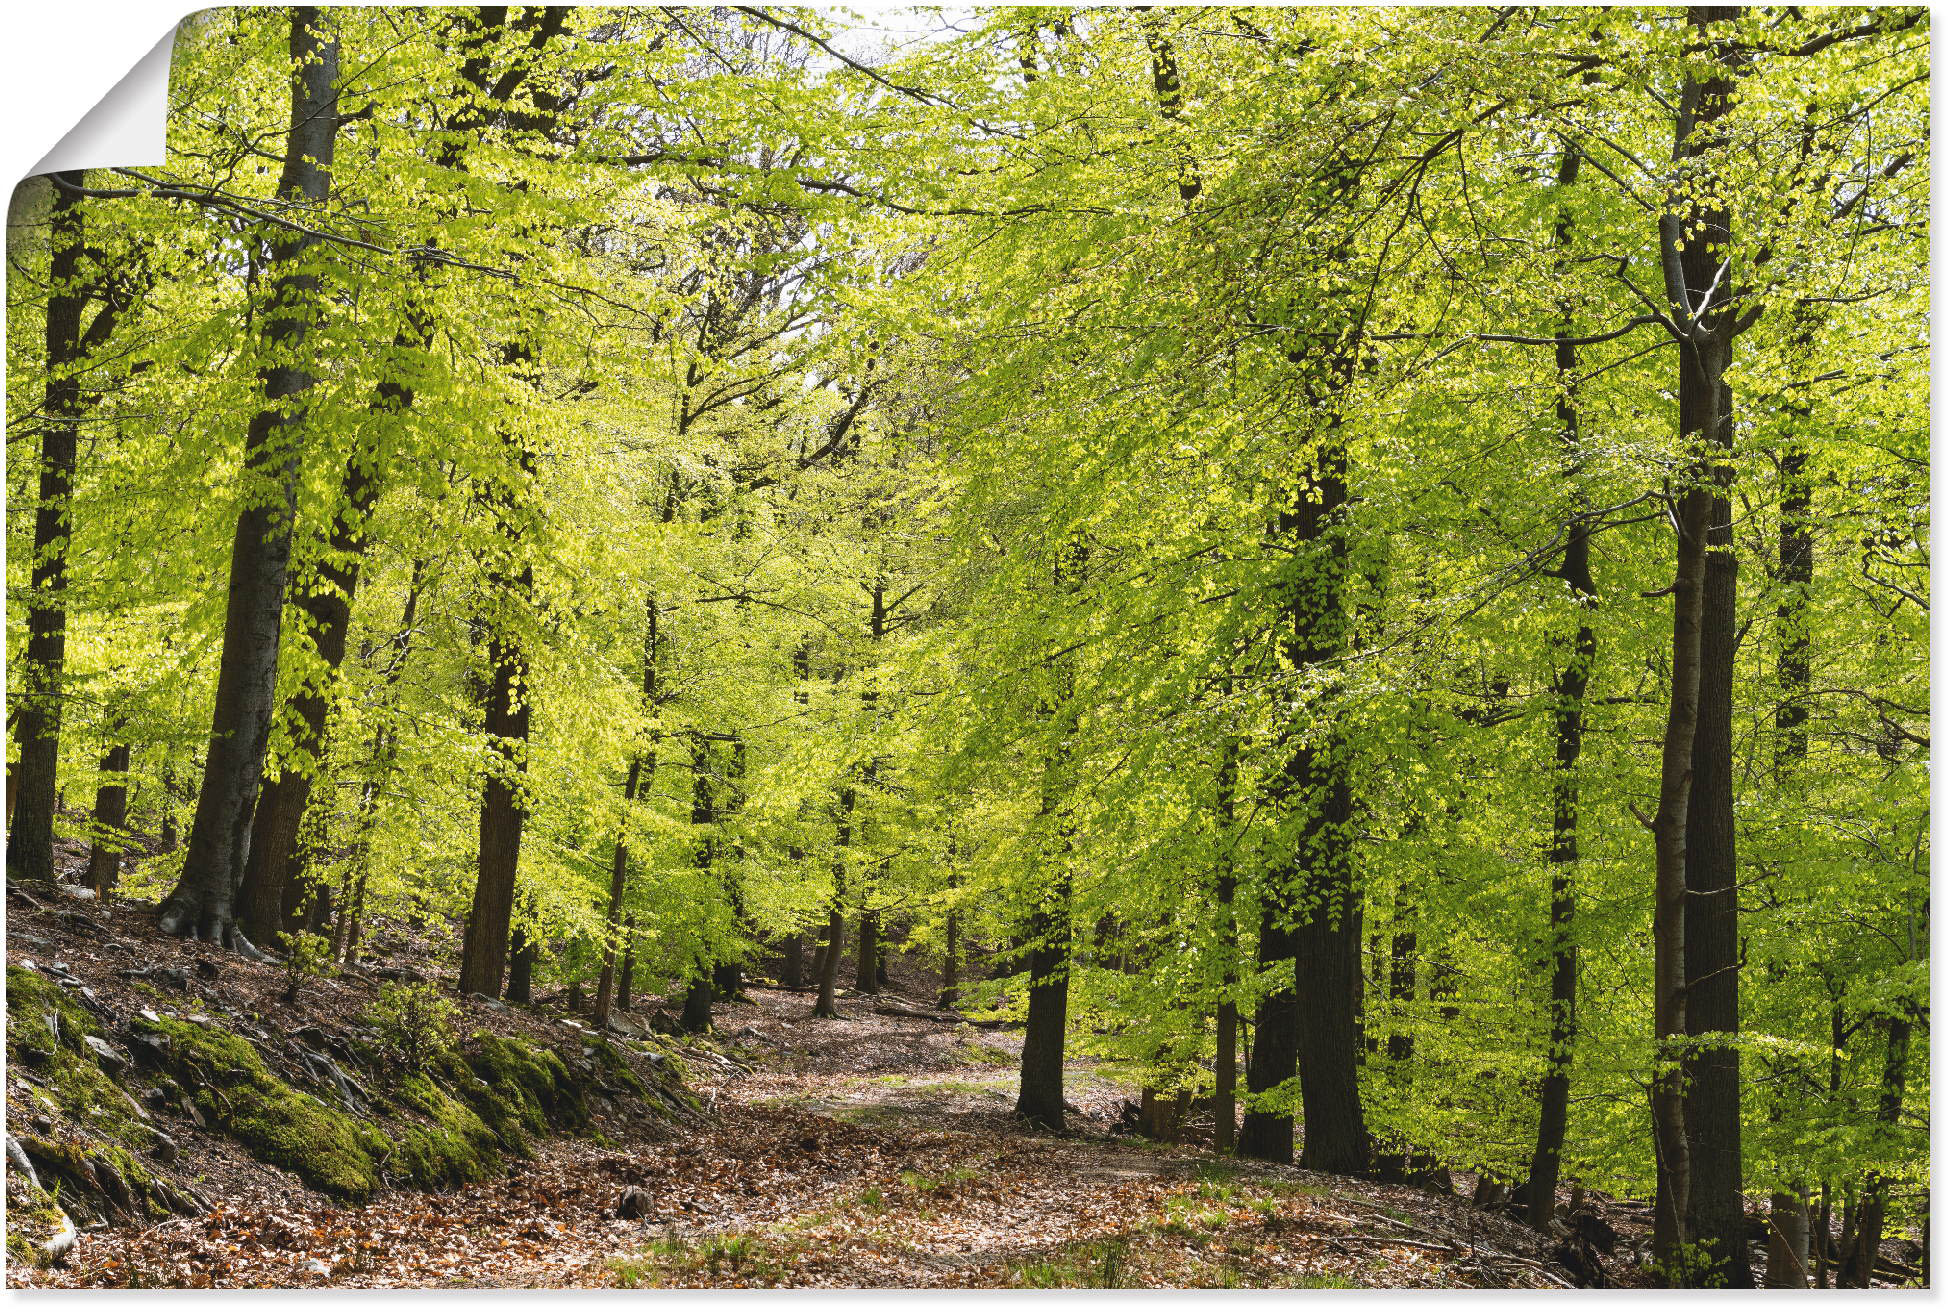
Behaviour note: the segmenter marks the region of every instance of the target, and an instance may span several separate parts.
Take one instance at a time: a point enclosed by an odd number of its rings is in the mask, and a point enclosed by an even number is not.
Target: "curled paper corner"
[[[30,170],[30,175],[98,168],[162,165],[166,156],[166,126],[171,55],[179,25],[171,27],[142,59],[104,95],[58,143]]]

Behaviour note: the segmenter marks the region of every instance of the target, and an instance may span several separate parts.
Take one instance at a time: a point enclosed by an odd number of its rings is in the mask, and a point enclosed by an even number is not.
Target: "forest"
[[[9,1236],[9,1282],[205,1283],[158,1234],[273,1234],[216,1193],[232,1167],[346,1218],[375,1190],[495,1188],[486,1167],[567,1133],[625,1188],[601,1237],[524,1239],[539,1252],[628,1241],[651,1256],[509,1273],[505,1283],[1494,1284],[1820,1287],[1929,1284],[1929,13],[1921,7],[992,7],[850,16],[811,8],[507,7],[212,8],[177,31],[165,165],[44,174],[15,191],[7,229],[8,1211],[66,1234]],[[735,1175],[657,1175],[597,1111],[652,1105],[665,1154],[759,1134],[776,1153],[891,1162],[873,1225],[986,1200],[966,1144],[1076,1164],[1088,1197],[1049,1193],[1035,1217],[1105,1214],[1053,1254],[825,1267],[772,1230],[638,1233],[631,1218]],[[947,1112],[846,1121],[771,1069],[891,1088],[956,1034],[976,1136],[928,1139]],[[366,1267],[294,1256],[265,1283],[386,1283]],[[229,1145],[179,1184],[163,1169],[184,1136]],[[1327,1245],[1306,1207],[1354,1215]],[[289,1140],[343,1141],[322,1167]]]

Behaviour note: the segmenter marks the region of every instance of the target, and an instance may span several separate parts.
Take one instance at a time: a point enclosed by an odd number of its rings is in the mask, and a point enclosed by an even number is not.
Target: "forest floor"
[[[1106,1068],[1079,1062],[1069,1068],[1070,1134],[1031,1133],[1010,1116],[1020,1041],[1011,1031],[883,1010],[930,1011],[911,996],[843,997],[839,1020],[812,1020],[807,994],[753,987],[747,1000],[719,1006],[715,1039],[684,1050],[703,1113],[680,1126],[610,1108],[589,1136],[550,1138],[499,1177],[441,1192],[388,1191],[359,1206],[333,1202],[246,1155],[221,1135],[180,1124],[178,1166],[209,1210],[142,1226],[90,1226],[65,1264],[45,1269],[9,1265],[9,1284],[62,1287],[532,1287],[593,1286],[1054,1287],[1566,1287],[1575,1282],[1546,1241],[1508,1217],[1423,1188],[1346,1180],[1278,1166],[1215,1160],[1205,1150],[1135,1138],[1118,1128],[1133,1089]],[[9,960],[62,955],[72,970],[112,991],[123,961],[212,960],[194,985],[207,1008],[273,1016],[279,972],[199,945],[159,939],[142,911],[93,905],[30,907],[10,898]],[[577,1043],[557,999],[482,1014],[494,1024]],[[312,985],[305,1012],[340,1010],[364,983],[345,977]],[[1632,1284],[1623,1249],[1607,1278]],[[400,940],[394,955],[426,961],[418,946]]]

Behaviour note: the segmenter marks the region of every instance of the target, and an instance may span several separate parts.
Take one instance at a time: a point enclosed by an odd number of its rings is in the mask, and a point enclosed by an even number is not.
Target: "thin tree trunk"
[[[633,978],[635,961],[635,923],[632,915],[625,920],[624,937],[624,948],[617,990],[616,1008],[623,1011],[630,1010],[634,982]]]
[[[1237,1048],[1236,963],[1238,930],[1234,909],[1236,881],[1232,845],[1236,838],[1236,789],[1241,744],[1237,735],[1227,735],[1222,746],[1215,786],[1217,822],[1216,884],[1217,932],[1221,957],[1220,1000],[1216,1009],[1216,1047],[1214,1067],[1214,1151],[1221,1155],[1232,1152],[1237,1142]]]
[[[1549,1046],[1541,1088],[1537,1136],[1530,1167],[1527,1210],[1530,1226],[1547,1233],[1553,1218],[1569,1107],[1570,1073],[1577,1023],[1578,956],[1575,937],[1576,873],[1579,860],[1580,791],[1577,770],[1583,743],[1585,698],[1595,654],[1595,634],[1588,617],[1598,601],[1590,566],[1590,527],[1586,502],[1580,496],[1567,528],[1560,574],[1578,618],[1565,659],[1554,681],[1555,780],[1553,786],[1549,952],[1550,965]],[[1558,431],[1564,455],[1566,481],[1574,488],[1583,465],[1580,417],[1574,388],[1580,365],[1566,303],[1564,329],[1558,336],[1555,351]],[[1556,181],[1561,188],[1575,185],[1582,155],[1574,146],[1566,148]],[[1556,227],[1556,244],[1566,259],[1573,232],[1566,205]]]
[[[1717,517],[1710,450],[1730,437],[1718,427],[1730,414],[1723,381],[1730,354],[1731,326],[1720,296],[1717,307],[1693,322],[1694,298],[1716,283],[1717,261],[1729,258],[1729,218],[1701,178],[1678,207],[1660,217],[1659,238],[1671,312],[1684,334],[1679,351],[1679,427],[1682,448],[1691,460],[1690,484],[1678,498],[1671,693],[1662,753],[1658,808],[1653,824],[1656,858],[1653,934],[1655,944],[1653,1021],[1659,1062],[1651,1088],[1658,1179],[1652,1257],[1668,1271],[1691,1236],[1693,1134],[1686,1125],[1684,1040],[1692,1031],[1686,986],[1699,975],[1688,963],[1689,842],[1695,836],[1690,818],[1703,690],[1709,535]],[[1726,72],[1704,78],[1688,74],[1683,87],[1674,154],[1681,167],[1696,169],[1698,158],[1716,143],[1712,124],[1727,112],[1732,84]],[[1686,225],[1721,230],[1720,239],[1682,239]],[[1694,8],[1689,19],[1696,28],[1725,14]],[[1712,1188],[1718,1188],[1722,1156],[1714,1154]],[[1714,1223],[1722,1209],[1714,1196],[1705,1206]]]
[[[303,427],[309,410],[303,399],[316,380],[299,363],[323,299],[313,254],[318,238],[277,228],[269,236],[272,289],[261,339],[269,364],[259,373],[266,405],[250,423],[244,452],[243,501],[233,536],[225,626],[208,754],[180,882],[162,905],[157,925],[165,934],[192,935],[242,947],[234,922],[234,901],[247,861],[252,813],[259,790],[274,707],[283,606],[295,515]],[[318,207],[327,199],[339,118],[337,98],[339,44],[324,32],[320,9],[302,5],[291,10],[289,52],[292,64],[289,129],[277,196],[288,205]]]
[[[331,701],[345,654],[367,541],[367,526],[384,482],[380,462],[383,443],[368,433],[345,467],[325,555],[315,564],[314,577],[292,599],[301,616],[302,627],[324,670],[318,683],[306,682],[292,692],[286,708],[296,754],[264,788],[257,804],[239,901],[239,919],[246,933],[263,943],[295,927],[306,896],[304,824],[315,780],[324,771],[328,750]],[[369,409],[375,428],[402,415],[415,403],[413,390],[395,381],[380,383]],[[395,334],[394,347],[404,350],[426,345],[426,332],[416,329]]]
[[[957,906],[950,906],[946,919],[942,979],[942,985],[936,1003],[941,1009],[953,1009],[959,1006],[959,960],[960,954],[959,911]],[[951,896],[958,888],[958,878],[951,870],[948,875],[948,889]]]
[[[623,910],[630,856],[626,835],[626,820],[623,833],[618,834],[613,855],[608,905],[605,921],[603,950],[592,1022],[598,1031],[608,1024],[613,1000],[618,941],[622,936]],[[658,701],[659,607],[655,593],[647,596],[641,704],[646,712],[654,713]],[[625,816],[657,769],[657,748],[653,746],[630,761],[623,791],[623,804]]]
[[[839,787],[832,891],[825,944],[819,966],[819,989],[813,1012],[814,1018],[837,1018],[836,996],[837,980],[843,951],[844,925],[843,909],[846,892],[847,862],[851,840],[853,815],[856,799],[854,788],[849,784]]]
[[[50,292],[45,321],[46,378],[44,383],[38,496],[36,507],[25,657],[18,673],[21,691],[12,721],[21,757],[9,774],[8,879],[53,880],[53,819],[57,804],[57,776],[65,674],[68,562],[72,529],[71,508],[79,423],[84,407],[79,371],[84,357],[82,317],[86,299],[80,272],[86,244],[81,198],[64,188],[84,186],[85,172],[54,175],[50,222]]]
[[[87,884],[105,901],[118,883],[122,853],[127,836],[127,774],[130,765],[131,747],[127,742],[113,745],[101,760],[104,780],[97,790],[94,815],[96,831],[90,850]]]
[[[1685,412],[1684,433],[1699,435],[1698,466],[1709,477],[1708,523],[1699,612],[1697,705],[1684,840],[1684,1031],[1691,1039],[1684,1065],[1686,1158],[1688,1167],[1686,1237],[1701,1249],[1700,1284],[1746,1287],[1752,1284],[1743,1207],[1739,1057],[1735,1037],[1739,1027],[1739,970],[1731,719],[1736,631],[1736,574],[1728,490],[1732,477],[1732,395],[1726,379],[1736,327],[1721,307],[1699,316],[1691,342],[1681,350],[1680,408]],[[1684,105],[1695,118],[1679,147],[1694,189],[1679,260],[1687,296],[1730,281],[1724,267],[1731,258],[1730,214],[1706,155],[1722,147],[1715,124],[1728,110],[1735,87],[1724,37],[1710,38],[1704,25],[1735,20],[1738,9],[1695,7],[1689,17],[1701,46],[1718,61],[1718,72],[1699,82]]]
[[[512,929],[505,995],[507,1001],[525,1005],[532,1003],[532,977],[538,954],[536,945],[524,927],[517,926]]]
[[[1868,1288],[1871,1284],[1885,1225],[1888,1184],[1885,1175],[1871,1170],[1866,1176],[1855,1208],[1850,1242],[1843,1247],[1839,1284],[1847,1288]],[[1886,1049],[1875,1119],[1884,1130],[1897,1125],[1904,1105],[1913,1020],[1903,1011],[1885,1019]]]

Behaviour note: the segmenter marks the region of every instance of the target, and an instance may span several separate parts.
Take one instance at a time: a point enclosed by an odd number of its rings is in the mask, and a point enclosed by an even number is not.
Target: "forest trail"
[[[707,1111],[698,1123],[654,1133],[553,1139],[503,1177],[441,1193],[393,1192],[353,1207],[268,1182],[231,1183],[210,1214],[91,1234],[74,1263],[34,1275],[33,1283],[71,1286],[468,1287],[818,1286],[831,1287],[1470,1287],[1559,1287],[1572,1282],[1524,1227],[1421,1189],[1342,1180],[1283,1167],[1214,1161],[1205,1150],[1117,1136],[1114,1119],[1134,1090],[1104,1066],[1070,1065],[1071,1134],[1032,1134],[1010,1116],[1020,1038],[1010,1031],[881,1013],[875,997],[842,997],[839,1020],[813,1021],[807,995],[753,988],[748,999],[719,1007],[715,1040],[690,1049],[691,1080]]]

